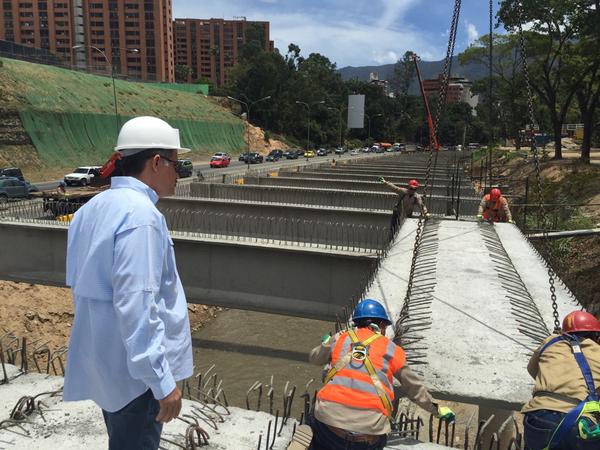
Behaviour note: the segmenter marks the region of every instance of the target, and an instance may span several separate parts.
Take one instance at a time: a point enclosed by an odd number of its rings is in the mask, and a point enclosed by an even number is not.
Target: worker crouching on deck
[[[521,410],[525,413],[524,426],[525,450],[585,450],[600,449],[600,406],[597,388],[600,384],[600,322],[591,314],[581,311],[575,311],[565,317],[562,327],[562,334],[549,336],[533,354],[528,365],[528,371],[535,380],[533,397]]]
[[[477,219],[493,222],[506,222],[513,223],[512,215],[507,200],[498,188],[492,188],[489,194],[486,194],[482,199],[480,204]]]
[[[317,395],[312,423],[314,437],[311,450],[340,450],[355,449],[366,450],[383,449],[391,429],[390,421],[395,394],[393,384],[395,377],[400,383],[399,393],[406,396],[424,409],[448,420],[454,419],[454,414],[449,408],[438,407],[418,377],[406,364],[405,352],[385,336],[386,329],[391,323],[383,306],[375,300],[365,299],[358,304],[352,316],[355,327],[324,338],[321,344],[312,350],[309,358],[310,362],[319,365],[328,364],[329,369],[324,379],[324,385]]]

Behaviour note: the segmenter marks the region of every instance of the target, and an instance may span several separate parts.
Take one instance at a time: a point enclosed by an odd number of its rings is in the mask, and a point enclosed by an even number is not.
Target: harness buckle
[[[356,343],[358,344],[353,344],[352,349],[352,358],[355,360],[363,362],[367,357],[367,347],[365,346],[361,343]]]

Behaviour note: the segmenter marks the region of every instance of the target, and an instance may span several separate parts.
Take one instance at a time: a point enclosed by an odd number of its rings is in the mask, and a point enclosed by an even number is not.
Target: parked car
[[[481,146],[481,144],[477,143],[469,143],[468,146],[468,150],[476,150],[480,148]]]
[[[283,153],[283,156],[287,159],[298,159],[298,155],[296,150],[288,150]]]
[[[297,149],[299,150],[296,150],[296,155],[299,157],[303,157],[305,152],[305,151],[301,149]]]
[[[26,182],[22,181],[17,178],[13,177],[9,177],[3,176],[0,180],[0,205],[5,204],[11,199],[28,198],[29,196],[29,189]]]
[[[351,151],[350,155],[354,156],[359,155],[360,155],[360,149],[355,149]]]
[[[25,181],[25,179],[22,172],[20,168],[13,167],[9,167],[7,168],[0,168],[0,177],[11,177],[16,178],[22,181]]]
[[[339,147],[335,149],[335,154],[338,155],[342,155],[346,153],[346,149],[342,147]]]
[[[304,157],[306,158],[310,158],[315,157],[315,151],[313,150],[308,150],[304,152]]]
[[[327,150],[323,148],[321,148],[317,150],[316,155],[319,156],[326,156],[327,154]]]
[[[283,151],[281,150],[273,150],[267,155],[266,159],[267,161],[271,161],[273,162],[277,161],[283,157]]]
[[[180,178],[191,177],[193,173],[193,165],[191,160],[182,159],[178,159],[177,161],[176,170]]]
[[[405,151],[406,149],[406,145],[403,143],[394,143],[393,148],[394,151]]]
[[[74,185],[86,186],[91,183],[92,179],[99,176],[101,167],[99,166],[84,166],[76,168],[73,172],[68,174],[64,176],[64,181],[67,186]]]
[[[230,163],[230,159],[227,158],[222,156],[213,156],[211,159],[209,164],[211,168],[223,168],[228,167]]]

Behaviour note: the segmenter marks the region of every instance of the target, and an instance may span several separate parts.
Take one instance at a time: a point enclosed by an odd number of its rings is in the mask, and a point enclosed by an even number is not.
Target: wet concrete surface
[[[283,409],[283,392],[287,381],[290,390],[294,384],[297,388],[293,403],[292,416],[298,418],[303,408],[303,400],[300,396],[306,391],[306,384],[310,379],[314,379],[308,390],[312,398],[313,392],[321,386],[321,367],[308,364],[308,355],[311,349],[320,343],[322,335],[335,330],[334,324],[329,322],[238,310],[229,310],[222,313],[207,325],[193,335],[195,373],[206,371],[211,365],[216,364],[211,374],[216,372],[223,385],[229,404],[246,408],[246,393],[257,380],[263,384],[261,410],[269,412],[269,402],[267,397],[271,376],[273,380],[274,395],[273,412]],[[258,390],[250,394],[250,404],[252,409],[256,409],[258,397]]]

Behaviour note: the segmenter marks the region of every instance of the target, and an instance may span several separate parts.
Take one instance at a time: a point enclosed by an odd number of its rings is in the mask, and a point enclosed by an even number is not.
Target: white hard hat
[[[130,156],[148,149],[156,149],[177,150],[179,154],[190,152],[190,149],[182,148],[180,141],[179,130],[171,127],[166,121],[155,117],[146,116],[142,116],[128,120],[122,127],[119,133],[115,150],[120,152],[124,156]]]

